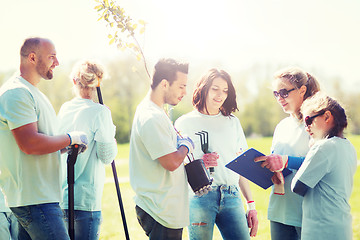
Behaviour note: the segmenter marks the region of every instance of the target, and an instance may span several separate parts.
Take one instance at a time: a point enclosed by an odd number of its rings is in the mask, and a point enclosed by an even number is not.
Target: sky
[[[304,0],[300,1],[290,0],[183,0],[179,1],[167,0],[118,0],[117,4],[124,8],[125,12],[135,20],[143,20],[147,22],[146,32],[139,39],[150,64],[162,57],[172,57],[185,60],[196,65],[203,64],[210,67],[215,62],[230,71],[239,71],[250,67],[255,64],[296,65],[308,71],[315,70],[325,76],[341,78],[349,90],[356,88],[360,83],[360,63],[360,0]],[[40,36],[50,38],[55,44],[60,64],[64,64],[84,58],[95,58],[103,60],[128,54],[107,43],[109,31],[104,21],[98,21],[99,16],[95,9],[95,0],[1,0],[0,17],[0,31],[1,35],[0,54],[0,71],[9,71],[18,68],[20,46],[25,38],[32,36]]]

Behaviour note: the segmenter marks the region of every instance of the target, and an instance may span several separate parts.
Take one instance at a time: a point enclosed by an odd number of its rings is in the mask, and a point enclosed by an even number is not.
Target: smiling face
[[[38,61],[36,63],[36,70],[39,75],[44,79],[49,80],[53,78],[53,70],[55,67],[59,65],[59,63],[57,59],[56,54],[55,46],[49,41],[44,40],[42,42],[38,52],[36,53]]]
[[[295,89],[295,90],[289,92],[287,97],[286,98],[280,97],[282,96],[277,96],[276,99],[278,103],[282,108],[284,112],[290,114],[294,116],[298,115],[300,111],[300,108],[303,102],[303,98],[306,91],[306,86],[302,86],[300,89],[296,88]],[[273,91],[279,92],[282,89],[286,89],[287,91],[292,90],[295,86],[292,85],[289,81],[289,80],[282,78],[277,78],[274,83],[273,86]]]
[[[174,106],[178,104],[186,94],[187,76],[187,74],[181,72],[177,72],[176,75],[176,80],[170,85],[168,81],[167,83],[166,90],[164,96],[164,103],[166,103]]]
[[[227,81],[222,78],[218,77],[213,80],[213,81],[208,91],[206,99],[206,108],[209,114],[211,115],[215,115],[219,113],[220,111],[220,107],[222,106],[228,95],[228,86]]]

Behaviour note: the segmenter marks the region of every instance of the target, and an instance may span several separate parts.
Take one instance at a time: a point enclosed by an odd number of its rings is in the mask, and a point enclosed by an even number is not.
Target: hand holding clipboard
[[[254,160],[256,157],[265,156],[264,154],[258,151],[253,148],[250,148],[244,152],[232,161],[225,166],[251,181],[264,189],[266,189],[274,184],[271,179],[274,175],[274,172],[271,172],[269,169],[261,167],[262,163],[260,162],[255,162]],[[292,171],[286,168],[282,172],[284,178],[289,175]]]

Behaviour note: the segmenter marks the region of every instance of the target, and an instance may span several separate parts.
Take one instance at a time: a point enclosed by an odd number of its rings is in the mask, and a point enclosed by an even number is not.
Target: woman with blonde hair
[[[306,132],[302,114],[300,110],[304,100],[310,97],[320,90],[319,82],[310,74],[297,67],[290,67],[279,71],[274,75],[273,90],[274,96],[285,113],[290,115],[279,122],[276,127],[273,136],[271,151],[271,155],[256,158],[255,161],[263,161],[262,166],[268,168],[275,173],[272,179],[275,184],[270,195],[268,210],[268,219],[270,220],[271,240],[293,240],[301,238],[301,234],[302,212],[301,208],[302,204],[302,198],[291,191],[290,187],[291,181],[304,159],[309,149],[309,145],[310,137]],[[294,172],[284,179],[280,171],[286,167]]]
[[[74,68],[71,76],[71,80],[74,85],[74,90],[76,97],[62,105],[58,115],[59,125],[60,125],[59,132],[66,132],[70,130],[84,131],[87,134],[89,142],[87,151],[79,155],[75,164],[74,205],[75,213],[74,211],[75,239],[99,239],[100,225],[102,220],[101,213],[101,201],[105,177],[105,164],[110,164],[117,154],[117,146],[115,138],[115,127],[113,123],[110,110],[107,107],[96,102],[97,97],[96,88],[101,82],[104,76],[104,70],[102,66],[95,62],[87,60],[78,63]],[[68,188],[66,174],[67,159],[67,154],[63,154],[62,158],[63,176],[63,201],[61,206],[64,210],[65,216],[65,221],[68,221]]]

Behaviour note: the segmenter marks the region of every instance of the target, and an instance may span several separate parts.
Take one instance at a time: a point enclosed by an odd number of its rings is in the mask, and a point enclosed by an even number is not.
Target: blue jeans
[[[286,225],[278,222],[270,221],[271,237],[272,240],[300,240],[301,238],[301,227],[297,227],[289,225]]]
[[[74,213],[74,226],[75,240],[98,240],[100,235],[100,226],[102,222],[102,220],[101,211],[87,211],[75,210]],[[65,209],[64,210],[64,216],[67,229],[69,226],[69,210]]]
[[[211,240],[213,236],[214,223],[216,224],[224,240],[233,240],[235,239],[240,240],[245,239],[249,240],[250,238],[249,230],[246,217],[238,188],[235,186],[229,186],[224,185],[220,186],[213,186],[211,191],[207,194],[199,197],[195,195],[190,199],[190,226],[188,227],[189,233],[189,238],[192,240]]]
[[[47,203],[43,204],[33,205],[17,207],[10,208],[18,220],[19,224],[19,240],[29,240],[33,239],[40,240],[70,240],[63,218],[63,213],[58,203]]]
[[[18,222],[16,218],[12,212],[0,212],[0,239],[4,239],[8,240],[11,239],[17,240],[18,238]]]
[[[168,228],[160,224],[142,209],[137,206],[135,207],[138,221],[148,237],[149,237],[149,240],[181,240],[182,238],[182,234],[183,230],[182,228],[178,229],[174,229]]]

